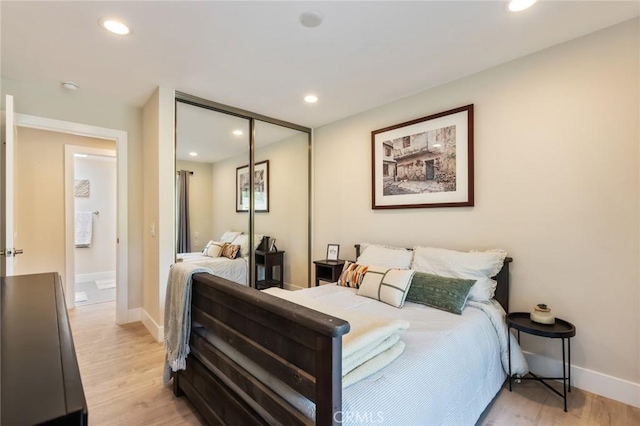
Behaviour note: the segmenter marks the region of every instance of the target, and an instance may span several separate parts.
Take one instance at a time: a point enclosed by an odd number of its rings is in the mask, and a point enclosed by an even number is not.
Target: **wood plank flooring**
[[[169,386],[162,386],[163,357],[164,353],[162,345],[155,342],[141,322],[118,327],[115,323],[115,302],[79,307],[69,311],[69,315],[85,393],[89,405],[89,425],[199,425],[204,424],[185,397],[175,398]],[[479,426],[580,425],[599,426],[640,425],[640,409],[574,388],[569,399],[569,412],[564,414],[562,400],[539,383],[527,381],[514,387],[514,392],[503,389],[478,422]]]

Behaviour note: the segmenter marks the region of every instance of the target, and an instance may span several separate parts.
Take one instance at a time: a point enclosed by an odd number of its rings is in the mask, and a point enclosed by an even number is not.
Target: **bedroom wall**
[[[20,248],[24,249],[24,254],[16,257],[14,274],[19,275],[57,271],[63,280],[66,284],[65,241],[64,153],[65,144],[110,149],[115,149],[115,142],[111,141],[28,128],[18,127],[18,141],[16,155],[16,209],[15,218]]]
[[[640,379],[639,168],[639,20],[635,19],[511,62],[316,129],[314,145],[314,259],[324,258],[327,243],[341,243],[341,257],[354,259],[353,244],[366,241],[402,246],[425,245],[461,250],[503,248],[515,259],[511,267],[511,311],[529,311],[535,303],[546,302],[557,316],[575,323],[577,335],[572,342],[573,379],[575,385],[640,407]],[[371,209],[371,131],[471,103],[475,104],[475,207],[375,211]],[[525,335],[523,348],[543,357],[531,357],[541,369],[549,359],[561,359],[560,344]]]
[[[128,171],[128,301],[129,309],[140,308],[142,301],[142,153],[142,112],[139,108],[102,97],[82,92],[69,93],[60,89],[58,81],[49,85],[38,85],[1,78],[0,83],[2,95],[2,106],[4,110],[4,94],[14,95],[15,111],[19,113],[121,130],[128,132]]]
[[[220,236],[213,233],[212,228],[213,207],[212,198],[212,163],[207,163],[176,160],[176,170],[187,170],[195,172],[190,176],[189,185],[189,207],[191,246],[191,252],[201,251],[209,240],[214,240]]]
[[[266,234],[276,239],[277,249],[286,251],[284,258],[284,279],[287,284],[306,288],[307,278],[306,244],[307,226],[307,214],[301,214],[301,209],[306,213],[308,186],[306,161],[300,162],[301,158],[307,159],[307,137],[304,133],[255,150],[255,162],[269,159],[269,183],[270,208],[268,213],[256,213],[255,223],[256,233]],[[235,208],[236,203],[235,184],[236,168],[248,164],[247,154],[242,155],[213,164],[213,233],[218,239],[227,229],[248,232],[248,213],[236,213]],[[305,235],[304,241],[300,240],[299,235]]]

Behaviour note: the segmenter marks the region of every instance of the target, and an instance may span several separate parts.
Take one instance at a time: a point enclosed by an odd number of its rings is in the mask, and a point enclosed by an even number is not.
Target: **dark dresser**
[[[1,379],[2,386],[0,424],[13,426],[42,424],[87,425],[88,411],[78,366],[60,278],[57,272],[1,278],[0,316],[1,320]]]

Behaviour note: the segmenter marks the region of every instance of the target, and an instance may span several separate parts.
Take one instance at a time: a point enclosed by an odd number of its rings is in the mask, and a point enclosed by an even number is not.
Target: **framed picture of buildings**
[[[269,160],[255,163],[254,176],[254,186],[255,212],[269,212]],[[249,184],[250,186],[249,175],[249,165],[236,168],[236,212],[248,212],[250,203]]]
[[[420,208],[474,206],[473,155],[473,105],[465,106],[381,129],[372,132],[372,209]]]

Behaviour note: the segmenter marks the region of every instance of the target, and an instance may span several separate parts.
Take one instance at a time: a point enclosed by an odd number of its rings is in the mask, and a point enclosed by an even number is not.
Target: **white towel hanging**
[[[92,234],[92,219],[93,213],[91,212],[80,211],[75,213],[75,247],[80,248],[85,248],[91,246]]]

